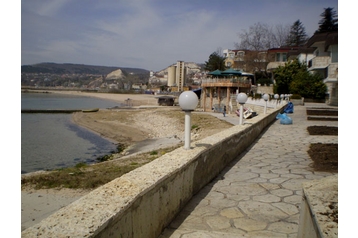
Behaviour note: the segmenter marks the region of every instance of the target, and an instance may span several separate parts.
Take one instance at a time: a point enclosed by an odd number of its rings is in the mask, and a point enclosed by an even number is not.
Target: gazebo
[[[220,105],[222,99],[227,98],[225,104],[228,109],[230,105],[231,94],[235,94],[239,92],[249,92],[251,88],[251,84],[250,80],[245,80],[241,78],[242,72],[237,70],[231,69],[232,68],[222,71],[217,69],[217,70],[207,73],[208,77],[202,80],[202,85],[201,83],[202,91],[203,108],[205,112],[207,108],[206,105],[206,96],[208,92],[210,96],[210,109],[214,108],[213,107],[213,92],[216,91],[216,95],[218,99]]]

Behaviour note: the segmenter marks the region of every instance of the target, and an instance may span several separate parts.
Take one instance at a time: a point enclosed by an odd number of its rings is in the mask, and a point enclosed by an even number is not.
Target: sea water
[[[49,170],[70,167],[82,162],[88,164],[95,163],[97,158],[116,151],[116,144],[103,138],[92,132],[75,124],[71,120],[72,114],[48,113],[21,113],[21,174],[41,170]],[[117,106],[121,106],[120,104],[112,101],[89,97],[78,96],[47,93],[21,93],[21,109],[85,109],[98,108],[102,109]]]

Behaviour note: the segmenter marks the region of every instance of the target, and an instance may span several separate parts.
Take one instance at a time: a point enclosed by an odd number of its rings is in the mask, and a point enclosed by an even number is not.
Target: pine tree
[[[333,10],[333,8],[325,8],[323,13],[320,15],[322,18],[319,23],[319,29],[315,32],[318,33],[322,33],[327,32],[338,31],[338,17],[336,11]]]
[[[209,60],[205,62],[205,64],[204,69],[209,71],[213,71],[218,69],[219,70],[225,70],[225,57],[221,56],[220,56],[218,52],[214,52],[209,56]]]
[[[291,27],[290,32],[288,39],[287,45],[292,46],[300,46],[304,45],[307,41],[308,38],[303,25],[301,21],[300,20],[296,20]]]

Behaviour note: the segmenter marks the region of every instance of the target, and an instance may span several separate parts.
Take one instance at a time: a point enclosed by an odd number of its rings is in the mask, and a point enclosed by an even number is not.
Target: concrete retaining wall
[[[191,144],[192,148],[188,150],[180,148],[164,155],[159,158],[104,185],[45,219],[38,224],[23,231],[21,237],[141,237],[145,238],[158,237],[162,231],[180,211],[192,197],[214,178],[234,159],[248,148],[260,134],[264,128],[274,121],[279,109],[268,115],[261,114],[249,120],[250,124],[238,125]]]
[[[298,238],[303,238],[308,237],[313,238],[338,237],[338,174],[332,176],[326,177],[322,179],[309,181],[310,182],[303,183],[303,194],[300,211],[300,215],[298,233]],[[337,222],[332,221],[334,216],[337,216]]]

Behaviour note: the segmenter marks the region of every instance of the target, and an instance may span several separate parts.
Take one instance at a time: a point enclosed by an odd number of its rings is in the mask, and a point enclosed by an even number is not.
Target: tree
[[[324,12],[320,15],[322,18],[319,22],[319,29],[314,33],[322,33],[327,32],[338,31],[338,17],[336,11],[333,10],[333,8],[324,8]]]
[[[226,69],[225,64],[225,57],[220,55],[218,52],[213,52],[209,57],[208,61],[205,62],[205,64],[204,69],[209,71],[213,71],[218,69],[219,70],[224,70]]]
[[[294,61],[289,61],[283,66],[279,66],[274,72],[274,78],[276,82],[275,85],[275,89],[276,93],[281,94],[286,94],[290,93],[290,91],[289,87],[295,75],[299,72],[303,70],[306,70],[305,65],[304,65],[297,60],[292,60]]]
[[[323,83],[322,79],[323,80],[322,76],[317,73],[311,74],[310,72],[306,71],[302,71],[298,73],[297,73],[291,83],[289,87],[290,91],[290,93],[294,94],[298,94],[306,98],[317,99],[324,99],[326,94],[327,88],[327,86]]]
[[[290,29],[290,33],[287,40],[287,45],[292,46],[301,46],[305,44],[307,42],[308,38],[303,25],[301,21],[299,20],[298,20],[294,22]]]
[[[236,48],[239,49],[251,50],[255,51],[266,50],[270,48],[279,47],[286,44],[289,33],[289,26],[278,25],[274,28],[266,24],[258,22],[251,26],[250,25],[249,31],[244,30],[239,36],[240,40],[240,43],[235,43]]]
[[[317,74],[312,74],[307,70],[307,66],[296,59],[288,62],[284,66],[280,66],[276,69],[274,73],[274,77],[276,82],[275,89],[276,93],[281,94],[288,94],[286,93],[298,94],[304,97],[316,99],[320,99],[324,98],[327,88],[323,82],[321,76]]]

